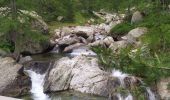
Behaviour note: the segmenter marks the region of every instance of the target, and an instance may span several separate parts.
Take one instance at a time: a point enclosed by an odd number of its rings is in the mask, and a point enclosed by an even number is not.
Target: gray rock
[[[103,41],[107,46],[110,46],[114,41],[115,40],[111,37],[110,36],[106,37]]]
[[[59,21],[61,21],[65,18],[62,16],[58,16],[57,19]]]
[[[0,83],[0,95],[9,96],[14,97],[23,95],[27,94],[30,88],[30,84],[29,77],[28,77],[24,75],[23,76],[22,69],[22,65],[16,63],[12,58],[8,57],[4,58],[0,58],[0,77],[1,75],[0,80],[1,80]]]
[[[161,79],[158,83],[157,88],[158,86],[158,92],[162,100],[169,100],[170,98],[170,76],[169,78]]]
[[[42,17],[40,16],[34,11],[20,10],[19,8],[18,13],[19,15],[20,13],[20,17],[18,17],[18,19],[21,23],[25,23],[25,19],[27,19],[31,18],[30,20],[30,24],[31,23],[33,28],[35,28],[39,30],[43,33],[48,33],[49,29],[47,24],[43,21]],[[0,7],[0,15],[6,16],[7,15],[10,13],[10,8],[8,7]],[[28,18],[25,18],[26,17]]]
[[[99,40],[95,41],[92,43],[90,43],[87,45],[91,47],[96,46],[104,46],[105,45],[103,40]]]
[[[32,60],[31,56],[24,56],[26,57],[21,57],[19,63],[22,64],[28,62]]]
[[[72,77],[71,73],[71,69],[73,66],[72,62],[68,59],[70,58],[64,57],[66,58],[63,58],[59,60],[54,63],[54,68],[51,69],[47,78],[44,84],[44,90],[47,91],[58,91],[67,90],[69,87],[70,82]]]
[[[4,56],[7,55],[7,52],[1,49],[0,50],[0,56]]]
[[[25,54],[37,54],[42,53],[48,49],[48,47],[49,49],[51,45],[49,40],[43,41],[44,42],[40,41],[36,41],[28,38],[24,38],[26,39],[23,39],[22,43],[20,43],[16,44],[16,47],[14,48],[18,48],[14,50],[17,50],[14,52],[19,52]]]
[[[131,23],[137,23],[142,21],[143,19],[143,14],[142,16],[141,12],[137,11],[135,12],[134,12],[132,16]]]
[[[84,56],[77,56],[76,58],[70,59],[66,57],[63,58],[58,61],[55,62],[54,66],[49,73],[47,80],[44,85],[45,91],[60,91],[68,89],[72,89],[76,91],[79,91],[83,93],[87,93],[94,94],[102,96],[107,96],[109,95],[109,91],[113,90],[117,87],[119,86],[119,82],[117,78],[111,77],[110,74],[105,72],[101,70],[100,69],[96,58],[88,58]],[[108,84],[112,84],[113,85],[108,85]]]
[[[147,31],[147,28],[143,27],[140,27],[136,28],[132,30],[126,35],[121,38],[131,43],[136,43],[137,42],[139,37],[140,37],[144,34],[147,33],[148,29]]]
[[[34,20],[31,20],[32,26],[32,27],[38,29],[39,31],[40,29],[42,33],[48,33],[49,29],[48,26],[42,18],[42,17],[38,15],[35,11],[31,11],[21,10],[19,11],[24,14],[25,15],[26,15],[32,18]],[[22,19],[23,18],[19,19],[22,20]]]
[[[71,53],[68,54],[73,57],[76,56],[84,55],[89,56],[97,56],[97,54],[91,50],[90,51],[89,47],[85,46],[83,46],[73,49]]]
[[[73,35],[64,36],[64,37],[57,40],[56,39],[56,43],[60,46],[65,45],[67,45],[67,46],[75,43],[79,43],[80,41],[80,40],[76,35],[72,34]]]
[[[113,50],[115,52],[119,52],[121,48],[124,48],[128,46],[128,42],[123,40],[122,41],[118,41],[111,44],[109,48]]]
[[[72,45],[66,47],[63,52],[70,52],[74,49],[84,45],[86,44],[80,43],[76,43]]]

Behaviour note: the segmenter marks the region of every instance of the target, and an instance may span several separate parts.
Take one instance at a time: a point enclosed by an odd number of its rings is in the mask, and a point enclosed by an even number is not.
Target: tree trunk
[[[15,0],[11,0],[11,7],[12,17],[15,21],[17,18],[17,14],[16,1]]]

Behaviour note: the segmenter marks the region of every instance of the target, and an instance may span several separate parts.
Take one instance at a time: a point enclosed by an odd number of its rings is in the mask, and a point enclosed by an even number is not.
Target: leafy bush
[[[128,32],[134,28],[134,26],[127,22],[122,22],[124,23],[121,23],[112,28],[110,32],[110,35],[115,38],[118,38],[122,36],[127,34]]]

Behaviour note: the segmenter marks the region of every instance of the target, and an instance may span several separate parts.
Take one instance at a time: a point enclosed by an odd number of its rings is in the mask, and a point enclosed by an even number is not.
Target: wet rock
[[[24,70],[32,70],[37,73],[40,74],[44,74],[53,64],[53,62],[45,61],[31,61],[24,64]]]
[[[90,48],[86,46],[83,46],[73,49],[71,53],[68,54],[73,57],[76,56],[84,55],[89,56],[97,56],[97,54],[91,50],[90,49]]]
[[[170,78],[164,78],[166,79],[161,79],[158,83],[157,88],[158,86],[158,92],[162,100],[169,100],[170,98]]]
[[[131,23],[137,23],[142,21],[143,19],[143,14],[142,16],[141,12],[137,11],[133,13],[135,14],[132,15]]]
[[[21,57],[19,61],[20,65],[21,64],[28,62],[32,60],[31,56],[24,56],[26,57]]]
[[[69,52],[70,52],[74,49],[84,45],[86,44],[81,43],[77,43],[66,47],[63,52],[66,52],[64,53]]]
[[[56,41],[56,42],[59,46],[66,45],[68,46],[75,43],[79,43],[80,41],[80,40],[76,35],[72,34],[73,35],[69,35],[64,37],[57,40]]]
[[[1,75],[0,80],[1,80],[0,83],[0,95],[7,96],[9,96],[14,97],[23,95],[28,94],[30,87],[30,82],[31,84],[29,77],[28,78],[25,74],[24,76],[22,65],[16,63],[12,58],[8,57],[4,58],[0,58],[0,77]]]

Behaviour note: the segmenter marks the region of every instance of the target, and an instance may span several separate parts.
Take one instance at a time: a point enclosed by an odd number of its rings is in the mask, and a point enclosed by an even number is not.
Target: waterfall
[[[130,75],[121,72],[121,71],[114,69],[112,71],[112,76],[117,77],[120,81],[122,87],[125,87],[124,79]],[[150,89],[149,87],[146,87],[146,91],[148,95],[148,100],[156,100],[155,95]],[[118,100],[133,100],[133,97],[131,93],[128,93],[130,94],[126,97],[124,99],[123,95],[122,97],[120,93],[117,93]],[[143,84],[142,80],[141,83]]]
[[[156,100],[155,95],[150,89],[149,87],[146,87],[146,90],[149,96],[148,95],[149,99],[150,100]]]
[[[32,84],[31,91],[30,91],[33,96],[33,99],[36,100],[49,100],[51,99],[47,96],[49,95],[47,95],[43,92],[43,88],[44,82],[45,74],[42,74],[42,75],[35,72],[31,70],[26,70],[26,71],[29,75],[29,76],[31,79]]]

